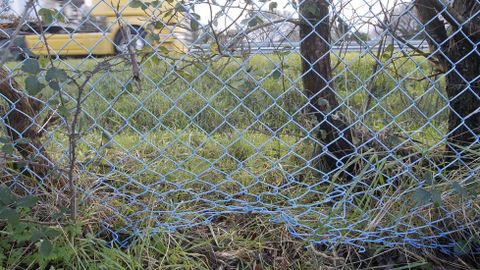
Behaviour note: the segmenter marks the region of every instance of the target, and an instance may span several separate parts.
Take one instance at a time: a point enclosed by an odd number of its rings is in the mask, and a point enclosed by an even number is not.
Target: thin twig
[[[134,80],[138,82],[140,82],[140,70],[137,58],[133,47],[131,43],[130,45],[131,39],[131,34],[128,28],[128,26],[124,25],[121,21],[122,17],[118,10],[120,10],[120,2],[118,2],[116,6],[113,10],[115,13],[120,30],[122,32],[123,36],[126,40],[125,40],[127,47],[129,56],[131,60],[132,68],[132,75]],[[113,7],[113,3],[111,3],[112,5]]]
[[[104,67],[104,63],[108,61],[108,59],[99,63],[91,72],[85,72],[86,76],[85,80],[80,84],[73,78],[70,79],[76,86],[78,90],[78,94],[76,98],[76,106],[72,121],[70,125],[69,132],[69,167],[68,176],[69,188],[71,192],[70,203],[70,211],[71,219],[75,222],[77,215],[77,205],[76,196],[77,190],[74,181],[74,171],[76,159],[76,150],[78,137],[77,126],[82,109],[82,97],[86,86],[90,80],[94,75]]]

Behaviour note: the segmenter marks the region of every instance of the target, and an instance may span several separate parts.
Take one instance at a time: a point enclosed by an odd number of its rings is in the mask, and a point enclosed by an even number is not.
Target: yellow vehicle
[[[179,23],[180,14],[176,11],[173,3],[164,2],[160,7],[152,7],[152,5],[142,9],[131,4],[131,0],[94,0],[88,5],[82,5],[83,15],[79,16],[75,13],[77,19],[67,19],[69,23],[62,26],[54,25],[43,25],[36,30],[45,32],[43,36],[37,33],[22,33],[23,46],[30,55],[44,55],[51,54],[64,56],[69,55],[110,55],[123,52],[129,48],[126,46],[133,46],[135,50],[154,49],[158,46],[162,46],[162,51],[184,51],[183,42],[185,35],[180,28],[174,26]],[[147,39],[147,28],[149,24],[156,38]],[[151,23],[157,21],[153,25],[161,26],[153,28]],[[133,0],[141,4],[140,0]]]

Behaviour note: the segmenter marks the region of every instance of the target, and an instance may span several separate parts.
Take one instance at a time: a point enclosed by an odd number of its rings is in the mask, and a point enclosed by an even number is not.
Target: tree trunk
[[[450,112],[448,122],[447,149],[447,166],[454,168],[458,167],[457,161],[462,161],[468,163],[475,159],[474,155],[470,154],[468,149],[478,147],[480,130],[480,57],[477,46],[480,40],[480,19],[477,13],[480,11],[480,3],[474,0],[455,0],[451,6],[445,6],[441,0],[415,0],[415,6],[418,17],[425,26],[428,38],[428,42],[432,51],[440,64],[440,69],[446,74],[446,91],[449,102]],[[444,20],[450,25],[452,35],[448,35]]]
[[[478,76],[480,75],[480,60],[477,53],[467,57],[469,53],[474,52],[472,46],[466,46],[465,42],[461,42],[448,56],[458,56],[450,58],[457,63],[447,76],[446,81],[446,90],[450,103],[450,111],[448,122],[448,127],[449,131],[448,138],[448,147],[449,155],[448,160],[453,167],[458,167],[451,162],[455,162],[459,158],[465,162],[469,163],[478,158],[467,150],[478,147],[479,142],[478,140],[480,133],[480,88]]]
[[[343,167],[354,152],[355,147],[352,141],[352,135],[349,126],[340,114],[340,106],[331,83],[330,41],[329,2],[326,0],[304,0],[300,5],[300,37],[301,41],[300,50],[302,59],[303,83],[304,90],[309,100],[307,112],[314,115],[319,123],[320,132],[319,137],[328,150],[323,156],[329,172],[332,172]],[[347,172],[351,173],[351,168],[346,168]]]
[[[45,150],[40,140],[43,134],[40,123],[38,123],[39,113],[42,105],[37,101],[28,97],[22,92],[18,91],[19,87],[15,80],[9,77],[8,73],[2,68],[0,68],[0,94],[8,103],[10,107],[7,111],[6,116],[6,129],[15,147],[30,167],[35,177],[42,181],[48,173],[50,168],[54,166]],[[17,143],[20,138],[28,139],[28,143]]]

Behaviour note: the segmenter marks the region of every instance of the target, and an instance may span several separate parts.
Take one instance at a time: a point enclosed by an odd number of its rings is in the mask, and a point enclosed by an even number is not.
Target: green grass
[[[354,161],[360,172],[356,182],[345,183],[339,175],[330,178],[328,183],[318,184],[320,176],[316,171],[317,163],[308,163],[318,151],[307,130],[312,127],[311,119],[301,112],[307,100],[302,91],[300,60],[298,54],[257,56],[247,59],[221,59],[212,63],[186,67],[172,74],[172,63],[165,61],[147,61],[142,64],[142,79],[139,85],[131,81],[131,66],[119,64],[109,71],[95,74],[86,89],[82,105],[81,126],[82,134],[78,146],[78,185],[84,190],[92,190],[101,178],[102,186],[83,199],[81,219],[99,221],[107,217],[111,231],[120,231],[134,222],[147,231],[158,222],[185,225],[184,221],[168,215],[150,216],[151,212],[161,210],[175,212],[185,219],[200,222],[209,217],[197,210],[223,211],[222,205],[239,206],[246,204],[272,211],[272,215],[224,215],[209,226],[201,226],[174,233],[161,232],[152,237],[142,237],[132,248],[124,250],[92,247],[92,239],[79,238],[72,250],[77,256],[73,262],[77,268],[132,269],[210,269],[229,260],[240,269],[250,269],[256,260],[265,269],[319,269],[326,267],[356,269],[356,264],[381,257],[383,251],[358,257],[304,248],[310,242],[291,237],[284,225],[272,224],[268,219],[282,217],[274,210],[277,206],[300,223],[292,228],[298,233],[319,234],[329,231],[324,223],[337,228],[342,235],[356,238],[357,230],[373,232],[377,229],[400,225],[421,226],[444,217],[445,213],[433,207],[425,207],[412,214],[411,208],[417,203],[411,190],[418,186],[418,180],[434,168],[427,163],[399,156],[397,160],[383,158],[385,153],[376,149],[366,149],[364,154]],[[363,111],[368,91],[374,95],[369,112],[356,125],[357,129],[382,131],[391,147],[409,137],[418,141],[411,147],[416,155],[431,156],[442,151],[442,145],[436,145],[445,134],[448,110],[442,110],[446,103],[441,97],[444,82],[441,77],[433,85],[421,75],[431,72],[429,64],[422,58],[387,60],[384,66],[372,80],[372,71],[375,61],[371,56],[351,53],[333,60],[334,72],[333,85],[339,98],[346,100],[341,110],[350,122],[355,122]],[[424,185],[427,192],[443,192],[442,206],[452,210],[464,205],[464,198],[452,192],[451,184],[467,177],[468,172],[456,172],[444,176],[447,180]],[[60,124],[49,139],[48,150],[59,164],[67,166],[67,136],[65,127]],[[80,74],[93,68],[96,60],[65,59],[58,67],[75,70]],[[449,221],[465,219],[465,224],[475,216],[478,207],[473,207],[445,220],[444,229],[453,230]],[[406,248],[400,252],[412,260],[398,265],[404,267],[419,265],[428,269],[429,264]],[[321,201],[341,185],[345,192],[336,204]],[[58,93],[46,88],[42,93],[42,100],[51,101],[59,98]],[[78,90],[71,84],[64,84],[63,89],[73,97]],[[438,233],[432,228],[425,228],[420,231],[426,236]],[[398,174],[406,164],[413,169],[408,174]],[[460,232],[457,238],[464,241],[468,233]],[[90,229],[96,233],[101,229],[95,223]],[[336,251],[353,251],[340,245]],[[71,100],[67,107],[72,110],[75,104]],[[475,190],[479,187],[473,183],[469,187]],[[384,248],[372,244],[371,249]],[[479,234],[474,227],[472,235]],[[279,268],[285,262],[288,268]]]
[[[254,56],[247,60],[239,59],[220,60],[213,63],[188,67],[172,73],[172,65],[182,66],[182,64],[150,60],[143,63],[141,69],[143,74],[140,88],[131,82],[131,70],[129,66],[121,65],[115,66],[112,71],[101,72],[92,79],[82,108],[89,114],[85,119],[87,126],[95,124],[103,127],[112,134],[121,129],[121,133],[128,133],[135,129],[141,132],[156,132],[160,129],[180,130],[191,127],[202,129],[210,134],[249,128],[266,132],[272,130],[283,132],[301,133],[301,129],[292,123],[290,117],[296,122],[302,125],[305,121],[301,117],[301,109],[306,102],[306,98],[302,93],[300,59],[298,55],[292,54],[280,58],[276,55]],[[340,61],[334,72],[332,84],[335,88],[339,99],[345,100],[343,112],[353,123],[362,112],[368,90],[375,97],[371,104],[371,111],[364,116],[363,125],[376,130],[396,124],[404,130],[394,126],[394,130],[431,144],[442,136],[435,131],[432,126],[424,124],[430,123],[441,132],[445,133],[446,110],[439,114],[435,115],[447,103],[441,97],[443,90],[443,80],[431,85],[428,80],[417,81],[431,72],[429,64],[422,57],[405,60],[387,61],[372,79],[372,69],[375,60],[372,56],[349,53],[340,60],[334,59],[334,67]],[[98,60],[66,60],[64,65],[57,61],[60,67],[76,70],[80,72],[91,70]],[[65,86],[66,90],[73,93],[74,86]],[[48,96],[53,93],[43,93]]]

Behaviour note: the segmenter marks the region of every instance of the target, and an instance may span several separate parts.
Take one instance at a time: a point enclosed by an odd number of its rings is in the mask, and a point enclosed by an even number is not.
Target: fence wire
[[[416,0],[359,0],[195,1],[190,2],[125,0],[21,1],[2,1],[0,40],[2,68],[6,71],[1,86],[3,135],[2,183],[19,193],[35,194],[46,188],[56,193],[58,209],[71,203],[61,199],[70,196],[75,188],[79,212],[92,213],[98,222],[100,235],[123,247],[139,236],[218,222],[222,216],[251,213],[264,216],[272,222],[286,225],[294,236],[317,243],[354,245],[362,248],[369,243],[435,248],[454,253],[460,242],[478,250],[479,207],[478,203],[480,99],[479,92],[479,2],[474,0],[458,1]]]

